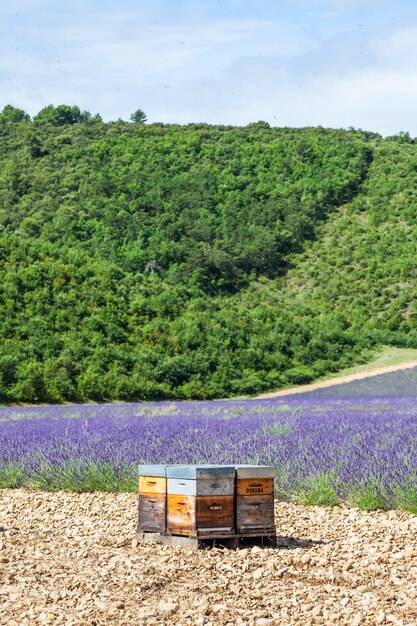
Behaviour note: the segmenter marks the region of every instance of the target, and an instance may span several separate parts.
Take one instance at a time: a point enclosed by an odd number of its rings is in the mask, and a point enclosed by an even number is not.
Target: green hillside
[[[7,106],[0,115],[0,402],[41,402],[208,398],[257,393],[293,383],[303,383],[361,360],[367,349],[383,344],[417,348],[416,262],[417,258],[417,152],[413,141],[406,134],[386,139],[372,133],[350,130],[271,128],[263,121],[243,128],[202,125],[181,126],[117,122],[107,123],[75,107],[45,107],[32,121],[23,111]]]

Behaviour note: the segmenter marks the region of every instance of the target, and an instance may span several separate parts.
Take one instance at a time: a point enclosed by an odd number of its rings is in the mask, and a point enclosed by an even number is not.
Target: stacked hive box
[[[203,536],[218,534],[226,535],[234,533],[234,498],[235,468],[223,466],[193,466],[167,466],[167,531],[174,535]]]
[[[165,533],[166,529],[166,494],[167,488],[166,469],[166,465],[144,465],[139,467],[139,513],[138,532],[150,532]]]
[[[138,532],[143,540],[167,543],[174,542],[179,545],[189,545],[192,540],[197,547],[202,546],[205,540],[214,540],[220,538],[232,547],[237,547],[244,538],[259,538],[263,542],[269,539],[273,541],[275,536],[274,515],[274,479],[275,471],[273,467],[248,465],[229,466],[211,465],[148,465],[139,467],[139,515]]]
[[[246,466],[236,466],[236,532],[239,534],[254,534],[257,532],[270,532],[275,530],[274,519],[274,479],[275,471],[274,467],[248,465]]]

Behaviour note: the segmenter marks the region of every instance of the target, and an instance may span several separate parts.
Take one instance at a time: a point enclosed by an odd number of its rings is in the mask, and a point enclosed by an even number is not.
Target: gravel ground
[[[196,552],[179,548],[137,544],[135,536],[137,498],[131,494],[95,494],[46,493],[4,490],[0,494],[0,624],[6,626],[30,626],[40,624],[58,624],[67,626],[132,625],[275,626],[321,624],[392,624],[417,625],[417,517],[400,511],[367,513],[351,508],[319,508],[277,503],[276,522],[280,537],[278,549],[207,550]]]

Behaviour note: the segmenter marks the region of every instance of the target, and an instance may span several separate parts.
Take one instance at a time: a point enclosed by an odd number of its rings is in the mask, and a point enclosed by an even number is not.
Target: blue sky
[[[0,0],[0,109],[7,103],[22,108],[32,115],[48,104],[74,104],[93,113],[99,112],[105,120],[126,119],[137,108],[143,109],[151,122],[247,124],[262,119],[278,126],[307,126],[354,127],[390,134],[405,130],[417,136],[417,10],[411,1],[357,0],[134,0],[74,0],[67,2],[52,0]]]

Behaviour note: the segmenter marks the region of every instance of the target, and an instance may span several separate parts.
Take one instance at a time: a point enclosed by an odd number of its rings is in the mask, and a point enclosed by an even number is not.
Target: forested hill
[[[373,133],[351,130],[271,128],[263,121],[243,127],[196,125],[181,126],[103,121],[74,107],[47,107],[32,119],[21,110],[7,106],[0,115],[0,402],[40,402],[210,398],[262,392],[293,383],[305,382],[358,360],[369,348],[381,343],[417,347],[417,150],[407,133],[385,139]]]

